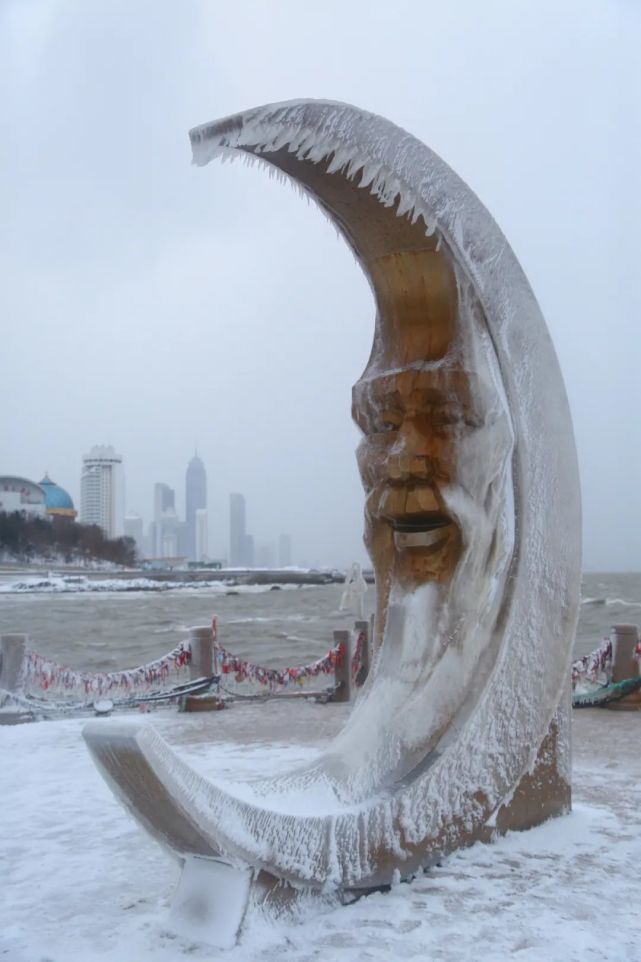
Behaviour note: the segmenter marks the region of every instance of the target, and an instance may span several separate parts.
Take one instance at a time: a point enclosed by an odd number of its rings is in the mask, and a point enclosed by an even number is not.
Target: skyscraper
[[[198,562],[204,562],[208,560],[208,514],[207,510],[203,508],[198,508],[195,514],[195,556],[194,560]]]
[[[102,528],[108,538],[121,537],[124,530],[124,479],[121,456],[117,454],[112,446],[100,445],[92,448],[89,453],[83,456],[83,464],[81,480],[81,497],[80,522],[86,524],[95,524]]]
[[[197,531],[196,512],[207,508],[207,476],[204,464],[196,452],[189,462],[186,473],[185,506],[186,523],[188,528],[188,552],[191,560],[203,560],[197,557]]]
[[[154,521],[159,521],[164,513],[175,510],[175,491],[166,484],[158,481],[154,486]]]
[[[254,537],[250,534],[244,534],[242,542],[241,566],[248,568],[254,567]]]
[[[124,519],[124,534],[134,540],[136,544],[136,551],[139,558],[143,558],[144,554],[143,521],[141,517],[133,513],[128,513]]]
[[[159,482],[154,485],[154,520],[150,530],[152,545],[152,554],[156,557],[170,557],[175,558],[179,553],[180,523],[175,508],[175,491],[167,484]]]
[[[243,495],[239,493],[230,493],[230,527],[229,550],[229,564],[233,567],[240,567],[245,564],[244,559],[246,548],[245,515],[245,499]]]

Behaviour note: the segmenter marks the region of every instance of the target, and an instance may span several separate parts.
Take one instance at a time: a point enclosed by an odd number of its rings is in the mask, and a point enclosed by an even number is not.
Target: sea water
[[[333,584],[309,587],[288,587],[276,590],[215,587],[188,587],[159,591],[51,592],[37,591],[0,593],[0,632],[24,632],[30,636],[29,646],[53,661],[76,668],[102,671],[139,665],[159,657],[188,636],[189,626],[210,624],[213,614],[218,616],[219,640],[230,651],[265,667],[293,667],[306,664],[324,655],[333,643],[333,630],[351,628],[354,616],[339,610],[343,586]],[[585,574],[574,657],[584,655],[597,647],[614,623],[633,623],[641,627],[641,574],[634,573]],[[364,603],[368,614],[375,610],[375,588],[369,585]]]

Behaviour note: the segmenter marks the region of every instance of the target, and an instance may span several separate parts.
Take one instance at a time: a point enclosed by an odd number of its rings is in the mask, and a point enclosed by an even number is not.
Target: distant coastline
[[[27,565],[0,561],[0,592],[54,591],[157,590],[172,588],[220,585],[229,588],[249,586],[276,587],[338,584],[344,582],[345,572],[338,569],[306,569],[298,568],[252,569],[236,568],[214,569],[148,569],[144,567],[122,569],[114,566],[91,568],[69,565],[41,564]],[[369,582],[373,583],[373,573],[370,573]]]

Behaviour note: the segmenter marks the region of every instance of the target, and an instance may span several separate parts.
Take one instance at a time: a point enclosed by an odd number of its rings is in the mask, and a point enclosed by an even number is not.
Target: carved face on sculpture
[[[487,575],[505,569],[510,554],[514,527],[511,476],[512,430],[495,353],[475,293],[456,280],[456,270],[445,252],[428,246],[424,251],[396,254],[392,268],[388,259],[374,271],[374,290],[378,307],[376,336],[370,361],[353,391],[353,417],[364,434],[356,454],[366,494],[365,538],[376,572],[379,589],[379,625],[385,625],[391,590],[411,591],[431,582],[461,610],[466,608],[464,593],[484,592]],[[391,284],[389,276],[404,258],[403,283]],[[411,280],[417,270],[429,279],[419,289]]]
[[[479,442],[478,435],[501,435],[502,448],[488,442],[485,459],[476,464],[474,491],[479,520],[494,525],[497,516],[487,517],[489,489],[511,449],[508,416],[488,394],[490,360],[475,350],[477,370],[468,369],[464,346],[452,342],[442,358],[425,360],[420,338],[416,338],[414,357],[396,358],[392,344],[389,370],[367,370],[353,389],[353,415],[364,436],[358,448],[358,463],[366,493],[366,540],[379,576],[389,571],[393,579],[411,587],[430,579],[441,584],[450,580],[466,543],[474,542],[473,518],[458,518],[449,503],[463,479],[465,457]]]
[[[440,582],[450,577],[460,555],[461,532],[446,507],[442,491],[453,480],[453,437],[462,416],[457,400],[443,389],[443,379],[438,371],[403,367],[392,373],[375,375],[370,379],[362,379],[354,389],[354,418],[365,435],[358,449],[358,462],[367,496],[366,511],[366,541],[378,570],[391,562],[395,574],[400,580],[418,583],[428,577]]]

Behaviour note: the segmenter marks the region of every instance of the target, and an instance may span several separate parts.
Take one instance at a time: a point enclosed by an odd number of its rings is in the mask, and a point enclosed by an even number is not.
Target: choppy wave
[[[166,626],[153,629],[153,634],[172,634],[181,633],[186,636],[190,630],[190,626],[186,625],[172,623]]]
[[[609,607],[617,606],[641,608],[641,600],[629,600],[620,598],[600,597],[584,597],[581,602],[582,605],[603,605]]]
[[[273,616],[267,616],[245,617],[228,620],[224,623],[228,625],[251,624],[255,623],[290,622],[302,622],[312,620],[309,615],[299,614],[291,614],[287,615],[281,614],[276,614]]]

